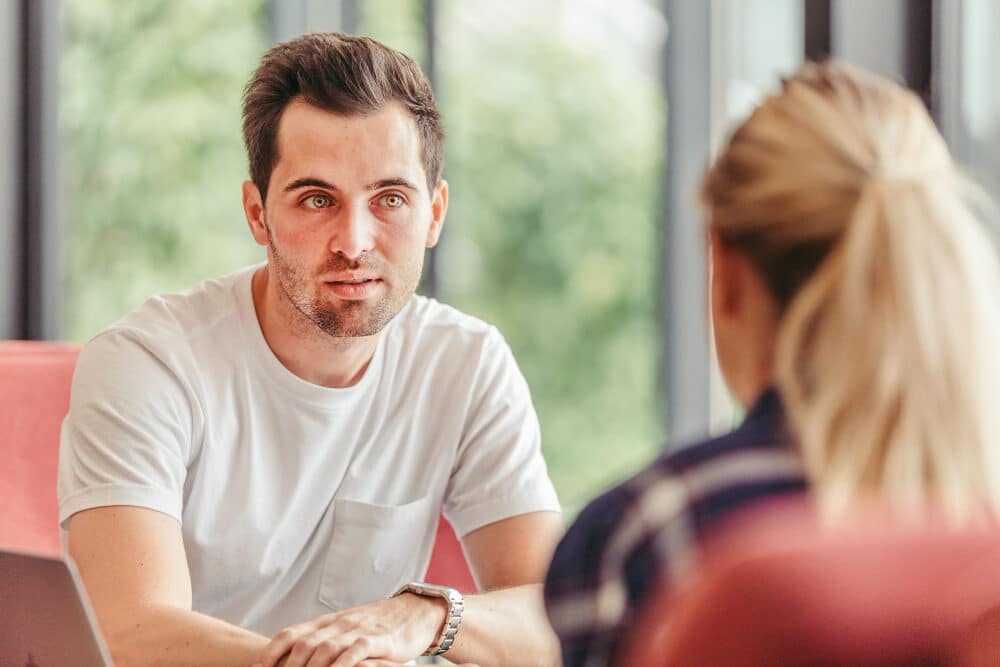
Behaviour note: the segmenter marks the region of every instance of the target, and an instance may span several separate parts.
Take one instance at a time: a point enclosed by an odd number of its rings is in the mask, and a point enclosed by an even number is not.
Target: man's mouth
[[[338,280],[324,281],[324,283],[330,291],[339,298],[350,300],[362,300],[372,296],[383,282],[381,279],[368,277],[345,277]]]

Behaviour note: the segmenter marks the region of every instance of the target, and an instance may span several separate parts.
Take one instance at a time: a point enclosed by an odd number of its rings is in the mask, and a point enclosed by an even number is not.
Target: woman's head
[[[878,495],[908,509],[920,509],[930,503],[957,517],[1000,508],[1000,412],[991,405],[1000,386],[1000,354],[995,349],[1000,338],[1000,273],[992,244],[974,213],[973,190],[962,178],[919,98],[901,87],[843,64],[807,64],[739,127],[707,175],[702,192],[717,262],[725,280],[756,297],[760,333],[770,338],[767,357],[754,363],[766,366],[782,393],[807,471],[823,506],[836,514],[864,495]],[[722,322],[716,334],[723,368],[746,364],[737,331]],[[727,312],[713,284],[713,311],[725,321]],[[750,372],[737,367],[738,379]]]

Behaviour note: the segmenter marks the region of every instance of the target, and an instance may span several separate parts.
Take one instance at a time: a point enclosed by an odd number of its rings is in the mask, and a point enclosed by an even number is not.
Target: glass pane
[[[449,135],[446,174],[450,187],[450,209],[438,257],[439,298],[498,326],[509,341],[531,387],[540,418],[547,462],[568,512],[660,450],[662,430],[658,374],[660,342],[656,316],[659,233],[661,222],[659,185],[663,169],[665,106],[657,73],[666,23],[653,4],[636,0],[617,2],[439,1],[438,29],[439,99]],[[364,11],[360,31],[378,37],[413,34],[413,28],[399,30],[399,13]]]
[[[265,0],[145,0],[141,2],[106,0],[66,0],[62,3],[64,38],[61,66],[61,123],[66,214],[64,339],[85,340],[157,291],[187,288],[200,280],[264,259],[248,233],[242,210],[240,188],[247,171],[241,136],[240,104],[243,86],[268,44]]]
[[[961,114],[967,137],[966,148],[968,154],[963,156],[977,179],[992,193],[995,200],[1000,190],[1000,87],[996,86],[997,74],[1000,69],[1000,51],[996,44],[996,35],[1000,33],[1000,4],[994,0],[964,0],[962,54],[963,69]]]
[[[426,39],[424,29],[424,0],[366,0],[359,5],[358,34],[371,37],[404,53],[426,67]]]
[[[793,73],[804,58],[804,8],[801,0],[726,0],[725,5],[728,38],[725,43],[728,51],[727,65],[729,76],[726,92],[726,112],[732,125],[746,117],[763,98],[776,90],[782,77]]]

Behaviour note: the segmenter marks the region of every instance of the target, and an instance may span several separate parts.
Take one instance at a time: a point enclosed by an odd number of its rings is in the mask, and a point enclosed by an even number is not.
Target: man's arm
[[[488,592],[465,597],[465,609],[456,639],[446,656],[450,661],[495,666],[532,664],[542,667],[560,664],[558,641],[547,621],[542,600],[542,585],[551,555],[563,531],[559,512],[533,512],[498,521],[473,531],[463,538],[463,545],[480,589]],[[326,616],[281,631],[261,654],[260,663],[265,667],[273,667],[281,656],[288,654],[286,667],[353,667],[369,657],[383,657],[402,662],[418,655],[436,642],[448,614],[445,601],[407,593],[392,599],[379,601]]]
[[[467,597],[465,611],[455,643],[446,655],[450,660],[492,665],[514,665],[529,664],[543,666],[560,664],[558,641],[548,622],[543,603],[542,584],[553,552],[563,532],[562,516],[556,512],[535,512],[506,519],[483,527],[465,536],[462,543],[480,589],[487,592]]]
[[[269,640],[265,637],[191,610],[192,592],[180,527],[176,519],[153,510],[130,506],[112,506],[86,510],[73,515],[69,523],[68,549],[78,568],[115,663],[118,667],[149,666],[249,667]]]

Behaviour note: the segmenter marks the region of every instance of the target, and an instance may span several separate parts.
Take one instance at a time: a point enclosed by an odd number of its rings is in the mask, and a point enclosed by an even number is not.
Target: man
[[[267,263],[203,284],[185,293],[157,296],[90,341],[80,357],[62,438],[59,481],[60,521],[118,665],[390,665],[446,649],[449,660],[493,665],[558,664],[558,645],[544,617],[540,584],[561,529],[558,505],[540,453],[538,425],[526,385],[502,337],[490,326],[415,294],[426,248],[436,245],[445,216],[449,189],[442,179],[443,131],[428,83],[412,60],[371,40],[323,33],[305,36],[270,49],[250,82],[244,100],[244,131],[252,179],[243,185],[243,203],[252,236],[267,250]],[[456,528],[482,591],[460,602],[456,593],[408,585],[424,575],[441,509]]]

